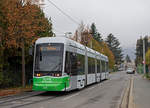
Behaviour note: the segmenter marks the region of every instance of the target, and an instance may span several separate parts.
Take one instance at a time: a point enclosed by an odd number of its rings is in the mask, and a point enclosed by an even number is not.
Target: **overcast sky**
[[[107,38],[106,37],[109,33],[113,33],[120,41],[122,46],[125,47],[134,47],[137,39],[142,35],[150,35],[150,0],[50,0],[54,3],[73,18],[80,23],[82,21],[85,23],[83,24],[90,25],[93,21],[96,25],[98,30],[103,36],[103,38]],[[45,1],[45,6],[44,13],[45,11],[47,17],[51,17],[52,19],[54,31],[58,34],[62,34],[62,32],[67,32],[69,31],[74,32],[77,28],[79,26],[71,21],[46,0]]]

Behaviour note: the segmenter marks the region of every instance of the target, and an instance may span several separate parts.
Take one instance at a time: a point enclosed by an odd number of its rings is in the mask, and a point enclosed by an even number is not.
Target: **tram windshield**
[[[62,73],[63,55],[63,51],[64,45],[60,43],[52,43],[48,44],[49,43],[45,44],[37,44],[36,47],[35,61],[35,65],[34,68],[35,66],[34,72],[35,70],[35,75],[37,74],[41,74],[42,76],[45,75],[55,76],[55,74],[60,74]]]

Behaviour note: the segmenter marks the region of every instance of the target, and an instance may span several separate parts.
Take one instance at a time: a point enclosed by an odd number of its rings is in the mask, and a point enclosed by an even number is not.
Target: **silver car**
[[[128,68],[127,70],[127,74],[134,74],[135,72],[135,70],[131,68]]]

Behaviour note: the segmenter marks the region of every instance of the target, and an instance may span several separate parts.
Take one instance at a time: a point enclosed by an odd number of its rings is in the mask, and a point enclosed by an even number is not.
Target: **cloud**
[[[113,33],[120,41],[123,47],[124,46],[131,46],[135,45],[137,39],[142,35],[149,35],[150,33],[149,29],[150,27],[150,13],[149,15],[150,5],[149,7],[150,1],[148,0],[53,0],[54,3],[64,11],[74,18],[76,20],[79,22],[83,20],[85,24],[90,24],[93,22],[95,22],[98,29],[104,36],[104,39],[109,33]],[[55,29],[58,29],[62,31],[67,32],[69,31],[74,32],[78,25],[76,25],[49,3],[46,0],[46,7],[44,10],[47,16],[52,18],[53,24]]]

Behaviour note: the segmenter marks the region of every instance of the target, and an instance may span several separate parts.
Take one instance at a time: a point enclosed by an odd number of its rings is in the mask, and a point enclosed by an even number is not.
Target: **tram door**
[[[97,82],[97,77],[98,79],[97,72],[97,58],[96,56],[95,63],[95,82]]]
[[[70,52],[66,52],[66,59],[65,63],[66,61],[65,66],[65,71],[70,77],[70,90],[72,90],[77,88],[77,81],[76,68],[76,63],[75,65],[76,61],[76,55],[74,53]]]
[[[85,85],[87,85],[87,80],[88,68],[88,60],[87,53],[87,49],[85,48],[86,49],[85,54],[85,70],[84,68],[85,72]]]

